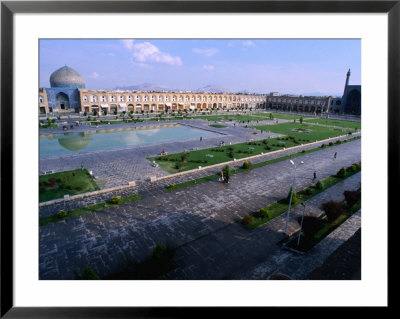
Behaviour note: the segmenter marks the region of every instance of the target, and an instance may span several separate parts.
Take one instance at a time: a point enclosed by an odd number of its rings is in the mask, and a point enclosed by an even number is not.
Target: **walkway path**
[[[90,265],[99,275],[103,276],[120,270],[122,260],[127,257],[139,262],[148,258],[152,248],[159,242],[179,247],[202,238],[217,238],[223,234],[221,230],[233,224],[244,215],[267,205],[286,196],[292,182],[293,172],[289,161],[283,161],[232,176],[230,184],[213,181],[174,192],[167,192],[161,187],[149,184],[149,189],[143,188],[140,192],[143,196],[142,200],[115,208],[90,214],[41,227],[39,231],[39,241],[40,253],[39,259],[40,279],[75,279],[75,272],[81,272],[85,265]],[[361,157],[361,139],[347,143],[326,149],[296,158],[295,162],[306,162],[297,170],[296,189],[302,189],[312,184],[312,174],[315,169],[321,179],[335,173],[342,167],[360,161]],[[274,231],[267,234],[272,244],[283,235]],[[225,251],[231,243],[220,239],[221,249]],[[331,159],[334,151],[339,152],[336,160]],[[268,227],[275,223],[280,223],[278,218],[271,223],[267,223]],[[236,253],[246,256],[247,252],[242,250]],[[210,251],[204,247],[203,255]]]

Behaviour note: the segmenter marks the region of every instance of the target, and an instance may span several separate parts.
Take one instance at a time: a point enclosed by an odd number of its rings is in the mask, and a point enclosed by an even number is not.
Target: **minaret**
[[[347,85],[348,87],[349,79],[351,74],[350,69],[349,69],[346,75],[346,79],[343,95],[344,95],[346,91]]]

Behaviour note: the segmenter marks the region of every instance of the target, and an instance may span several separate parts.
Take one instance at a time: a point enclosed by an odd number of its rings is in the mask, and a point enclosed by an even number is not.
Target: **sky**
[[[84,77],[87,89],[113,89],[119,86],[129,86],[150,83],[170,89],[183,90],[196,90],[211,84],[234,92],[264,93],[277,92],[284,94],[311,95],[325,95],[342,96],[347,70],[351,69],[350,84],[357,85],[361,84],[361,40],[357,39],[41,39],[39,43],[39,87],[50,87],[49,79],[52,72],[66,64]]]

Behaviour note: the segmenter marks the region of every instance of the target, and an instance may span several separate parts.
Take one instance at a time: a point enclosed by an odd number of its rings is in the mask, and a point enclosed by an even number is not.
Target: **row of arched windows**
[[[306,100],[300,99],[295,99],[277,98],[270,98],[269,97],[268,102],[283,103],[303,104],[308,105],[308,104],[313,105],[325,105],[325,103],[324,101],[319,99],[317,100],[311,99],[313,100],[304,99]]]
[[[183,96],[183,95],[143,95],[126,95],[110,95],[108,98],[107,95],[97,95],[93,94],[91,95],[83,95],[82,99],[84,103],[85,102],[134,102],[132,101],[139,102],[158,102],[201,102],[199,101],[207,102],[205,101],[232,102],[238,101],[247,102],[263,102],[265,99],[261,97],[237,96],[222,96],[190,95],[192,96],[187,95]]]

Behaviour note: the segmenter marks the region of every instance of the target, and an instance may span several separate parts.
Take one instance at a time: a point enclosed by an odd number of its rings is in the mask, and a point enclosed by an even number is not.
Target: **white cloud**
[[[97,79],[100,77],[98,73],[97,72],[93,72],[90,76],[90,78]]]
[[[244,40],[246,41],[242,41],[242,45],[247,46],[255,46],[255,43],[253,41],[249,40]]]
[[[214,48],[205,49],[193,48],[193,52],[203,55],[208,57],[213,55],[217,53],[218,51],[218,49]]]
[[[134,40],[132,39],[124,39],[126,40],[121,40],[121,41],[126,48],[130,50],[133,48],[133,44]]]
[[[203,68],[210,71],[215,69],[216,68],[212,65],[203,65]]]
[[[154,45],[148,42],[133,44],[133,55],[134,61],[139,63],[146,64],[153,62],[158,63],[163,63],[171,65],[181,66],[182,64],[180,57],[176,56],[174,57],[167,53],[161,51]]]

